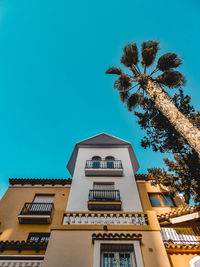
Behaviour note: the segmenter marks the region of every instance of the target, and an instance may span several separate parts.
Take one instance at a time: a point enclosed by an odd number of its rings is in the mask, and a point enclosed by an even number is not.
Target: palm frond
[[[137,65],[137,64],[139,61],[138,51],[136,43],[130,44],[132,43],[128,43],[124,48],[123,51],[124,53],[121,59],[121,63],[128,67],[131,67],[133,65]]]
[[[148,66],[152,65],[156,57],[156,55],[159,49],[159,42],[153,41],[149,40],[151,41],[143,42],[142,45],[142,59],[141,64],[148,67]]]
[[[130,94],[128,93],[130,92],[125,91],[124,92],[120,92],[120,100],[123,102],[125,102],[128,98]]]
[[[114,86],[114,88],[120,90],[118,91],[123,91],[129,89],[131,87],[132,83],[132,82],[128,75],[124,74],[123,74],[115,81]]]
[[[112,74],[121,75],[123,73],[121,69],[120,68],[110,67],[106,70],[105,74]]]
[[[127,102],[127,107],[129,111],[131,111],[139,105],[141,104],[139,103],[141,103],[143,99],[143,95],[140,93],[136,93],[132,94],[128,99]]]
[[[162,71],[168,71],[169,69],[176,68],[180,65],[182,64],[182,59],[178,58],[178,55],[174,53],[167,53],[163,55],[159,58],[157,65],[157,68]]]
[[[181,86],[185,84],[185,79],[183,75],[179,72],[178,71],[168,70],[170,71],[166,71],[162,74],[158,76],[155,80],[156,81],[160,84],[161,84],[170,88],[177,87]]]

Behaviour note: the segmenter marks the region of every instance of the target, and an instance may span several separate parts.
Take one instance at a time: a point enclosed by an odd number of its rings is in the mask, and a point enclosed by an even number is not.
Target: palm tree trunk
[[[157,86],[151,79],[148,79],[147,83],[146,84],[143,88],[149,95],[151,99],[155,104],[155,105],[162,113],[171,123],[177,131],[178,132],[185,138],[194,150],[198,153],[200,159],[200,130],[191,123],[177,108],[172,102],[171,100],[162,89]]]

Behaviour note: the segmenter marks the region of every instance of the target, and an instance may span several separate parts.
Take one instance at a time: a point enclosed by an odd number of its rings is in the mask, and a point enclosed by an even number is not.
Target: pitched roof
[[[105,133],[102,133],[84,140],[77,143],[75,146],[67,165],[67,169],[68,169],[71,175],[73,175],[74,170],[76,162],[78,151],[79,147],[93,147],[97,148],[99,147],[103,148],[114,147],[127,147],[129,151],[130,156],[133,167],[135,173],[137,172],[139,168],[139,164],[137,160],[136,156],[133,150],[131,143],[121,139]]]
[[[84,140],[77,143],[79,145],[84,145],[82,146],[89,145],[130,145],[130,143],[126,141],[121,139],[105,133],[101,133],[97,135]]]
[[[135,174],[136,181],[145,181],[143,180],[148,181],[155,180],[155,177],[153,177],[147,174]]]
[[[173,210],[173,211],[168,213],[157,215],[157,217],[160,223],[167,221],[169,221],[169,219],[176,218],[181,216],[190,214],[200,211],[200,205],[197,205],[193,206],[189,206]]]
[[[71,184],[72,179],[68,178],[69,179],[62,178],[64,179],[50,178],[51,179],[45,178],[10,178],[9,180],[9,184],[12,185],[64,185]]]

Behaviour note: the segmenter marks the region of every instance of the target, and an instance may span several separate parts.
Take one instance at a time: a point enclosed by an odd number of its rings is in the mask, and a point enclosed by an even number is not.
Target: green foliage
[[[148,169],[149,174],[156,177],[154,184],[160,184],[170,186],[170,190],[173,192],[177,191],[177,192],[183,193],[187,204],[192,196],[196,203],[200,203],[200,161],[198,155],[190,146],[184,138],[176,131],[167,118],[163,116],[161,112],[156,108],[153,102],[149,100],[148,105],[145,109],[143,106],[143,112],[134,112],[138,119],[138,123],[142,129],[146,130],[146,135],[141,142],[142,147],[147,148],[151,148],[155,151],[159,151],[162,153],[168,153],[172,159],[165,158],[164,161],[167,167],[168,171],[158,168]],[[200,112],[195,112],[194,107],[190,103],[190,98],[188,95],[184,95],[182,90],[180,88],[178,93],[173,96],[172,101],[176,106],[196,127],[200,128]]]
[[[173,68],[176,68],[182,64],[182,61],[179,57],[178,59],[178,55],[174,53],[167,53],[163,55],[159,58],[157,65],[157,68],[161,71],[167,71]]]
[[[128,67],[131,67],[133,65],[137,65],[138,61],[139,63],[138,55],[138,51],[136,43],[131,44],[129,43],[124,47],[123,51],[123,55],[121,59],[121,63]]]
[[[142,59],[141,63],[142,65],[146,65],[148,67],[152,65],[153,64],[156,57],[156,55],[159,49],[159,43],[155,41],[146,41],[148,42],[143,42],[142,45]]]
[[[154,79],[160,84],[166,86],[170,88],[176,87],[180,87],[180,86],[185,84],[185,80],[183,75],[179,72],[177,71],[169,70],[160,75],[156,78]]]
[[[121,75],[123,73],[121,69],[119,68],[112,67],[108,68],[108,70],[106,72],[106,74],[112,74]]]
[[[166,87],[173,88],[179,88],[178,93],[175,93],[171,100],[179,111],[183,113],[188,120],[194,125],[200,129],[200,113],[195,111],[193,107],[190,103],[190,97],[184,95],[180,86],[184,85],[185,81],[184,77],[180,72],[173,70],[182,64],[182,60],[174,53],[166,53],[159,58],[155,69],[149,74],[146,73],[146,68],[152,65],[156,59],[156,55],[159,49],[159,43],[155,41],[142,42],[142,49],[141,53],[142,59],[140,67],[139,64],[139,56],[136,43],[131,44],[129,43],[124,47],[123,54],[121,61],[133,74],[124,74],[120,68],[109,68],[105,74],[116,74],[120,77],[115,81],[114,86],[119,92],[121,101],[126,103],[129,111],[140,107],[134,113],[137,117],[139,126],[146,131],[146,135],[141,141],[141,146],[145,148],[150,148],[154,151],[158,151],[162,153],[168,153],[172,158],[165,158],[164,161],[168,170],[158,168],[148,169],[149,173],[157,178],[154,184],[161,184],[169,186],[172,193],[177,192],[183,193],[187,202],[193,197],[196,203],[200,203],[200,160],[197,153],[190,146],[185,138],[176,130],[167,117],[162,114],[155,103],[156,99],[151,99],[146,92],[147,81],[149,80],[159,87],[165,87],[164,91],[167,95]],[[139,68],[142,67],[143,73]],[[158,71],[159,73],[155,75]]]
[[[129,111],[132,111],[132,109],[136,108],[141,102],[143,99],[143,95],[140,93],[135,93],[131,95],[127,100],[127,107]]]
[[[125,74],[123,74],[115,81],[114,86],[114,88],[118,89],[119,92],[125,91],[130,88],[132,84],[131,80],[129,76]]]

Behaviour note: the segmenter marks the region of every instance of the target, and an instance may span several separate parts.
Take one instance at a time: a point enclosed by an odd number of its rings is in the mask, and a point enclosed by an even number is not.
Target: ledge
[[[33,185],[31,186],[38,185],[64,185],[62,186],[71,184],[72,180],[73,179],[67,178],[69,179],[57,179],[49,178],[51,179],[45,178],[10,178],[9,180],[9,184],[12,185]]]
[[[5,250],[18,250],[16,251],[21,252],[23,250],[33,250],[37,252],[39,252],[41,250],[46,250],[48,242],[43,241],[45,242],[26,241],[0,241],[0,252],[3,252]]]
[[[172,244],[165,244],[165,247],[168,254],[188,254],[186,253],[191,254],[189,253],[194,254],[200,254],[200,245],[188,245]]]
[[[142,235],[140,234],[136,235],[138,234],[119,234],[115,233],[117,234],[107,233],[109,234],[104,233],[104,234],[99,233],[97,234],[93,234],[92,237],[92,242],[94,245],[94,241],[97,240],[112,240],[110,241],[125,240],[127,241],[132,240],[137,240],[141,241],[142,237]]]

